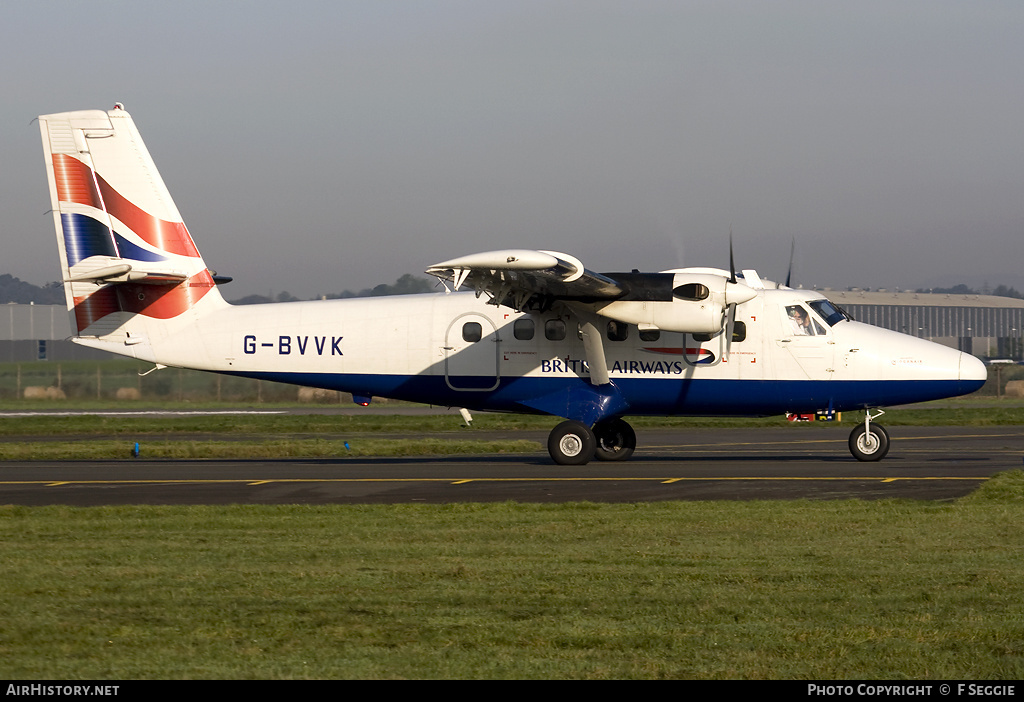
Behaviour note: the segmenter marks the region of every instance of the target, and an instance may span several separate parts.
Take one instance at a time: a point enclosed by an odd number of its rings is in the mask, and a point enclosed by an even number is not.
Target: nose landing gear
[[[864,423],[856,426],[851,433],[848,442],[849,448],[853,456],[860,461],[871,462],[881,460],[888,453],[890,443],[888,433],[881,424],[872,424],[872,420],[884,414],[880,409],[873,417],[870,410],[867,409]]]

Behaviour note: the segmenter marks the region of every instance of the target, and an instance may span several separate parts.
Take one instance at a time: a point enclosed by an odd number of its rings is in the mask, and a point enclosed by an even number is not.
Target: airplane
[[[514,249],[476,253],[429,266],[425,272],[440,279],[445,291],[417,295],[231,306],[218,289],[227,279],[206,266],[129,113],[118,103],[110,110],[86,110],[39,116],[63,282],[76,343],[155,364],[153,368],[178,367],[349,392],[360,405],[379,397],[483,411],[530,413],[563,418],[548,435],[548,453],[557,465],[583,465],[592,460],[626,460],[636,449],[636,435],[625,416],[754,416],[865,411],[847,441],[852,455],[860,461],[879,461],[889,452],[889,433],[875,421],[888,407],[968,394],[983,386],[988,373],[976,357],[929,341],[860,323],[819,293],[765,280],[753,270],[735,271],[730,235],[730,268],[682,268],[656,272],[593,272],[573,255],[545,250]]]

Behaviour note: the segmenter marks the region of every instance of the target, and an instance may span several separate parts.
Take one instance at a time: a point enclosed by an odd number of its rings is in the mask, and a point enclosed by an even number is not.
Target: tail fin
[[[172,320],[198,308],[224,306],[211,274],[200,255],[129,114],[119,104],[112,111],[79,111],[40,116],[39,120],[67,303],[76,337],[121,347],[107,349],[125,354],[124,346],[145,341],[146,320]]]

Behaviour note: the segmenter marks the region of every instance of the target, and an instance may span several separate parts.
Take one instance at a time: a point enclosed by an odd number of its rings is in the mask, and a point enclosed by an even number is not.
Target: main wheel
[[[630,425],[622,419],[617,418],[595,424],[593,431],[596,440],[595,455],[598,459],[608,461],[618,461],[628,459],[634,452],[636,445],[636,434]]]
[[[867,431],[862,423],[855,427],[849,437],[849,448],[853,456],[860,461],[879,461],[886,455],[889,449],[890,442],[888,434],[883,426],[873,423]]]
[[[551,458],[560,465],[583,465],[587,463],[593,458],[595,451],[595,436],[588,427],[576,421],[565,421],[556,426],[551,432],[548,439],[548,448]]]

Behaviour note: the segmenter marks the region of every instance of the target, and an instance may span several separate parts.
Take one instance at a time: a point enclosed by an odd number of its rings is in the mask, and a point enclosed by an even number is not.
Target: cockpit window
[[[809,312],[805,308],[800,305],[791,305],[786,307],[786,311],[791,327],[791,333],[798,335],[813,336],[817,334]]]
[[[840,321],[851,319],[846,313],[826,299],[821,299],[808,302],[809,306],[829,324],[829,326],[833,326]]]

